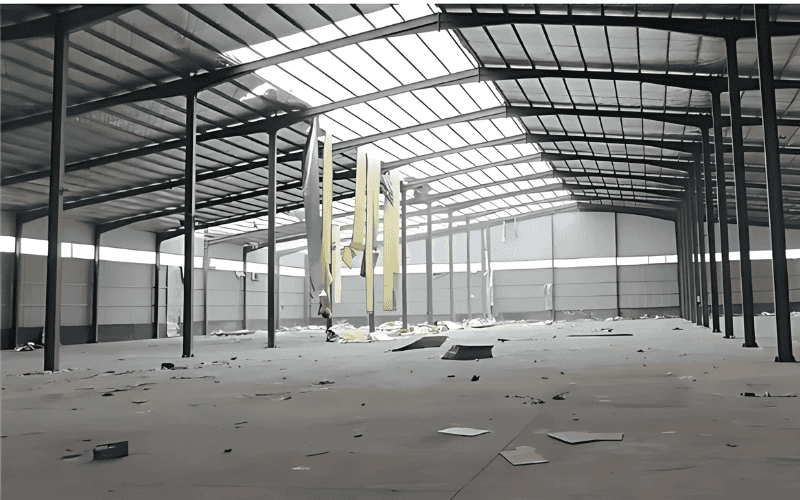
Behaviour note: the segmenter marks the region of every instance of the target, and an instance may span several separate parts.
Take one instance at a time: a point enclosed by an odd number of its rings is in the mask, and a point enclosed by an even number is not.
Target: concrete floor
[[[180,359],[181,339],[70,346],[61,349],[61,367],[78,367],[70,373],[20,375],[41,370],[43,352],[2,352],[2,493],[4,499],[327,499],[581,499],[797,498],[800,491],[800,398],[755,398],[738,396],[745,391],[777,395],[800,392],[800,364],[774,363],[776,339],[759,336],[760,349],[742,349],[742,339],[728,340],[680,319],[501,326],[455,333],[441,348],[392,353],[387,351],[405,341],[364,344],[325,344],[322,331],[279,333],[277,349],[265,349],[266,337],[197,337],[194,359]],[[439,359],[455,340],[494,343],[494,358],[476,362]],[[625,432],[624,441],[569,445],[547,437],[546,432],[569,431]],[[497,453],[523,445],[535,447],[550,463],[514,467]],[[129,457],[93,463],[93,446],[125,440],[131,445]],[[436,431],[457,425],[493,431],[475,438],[441,435]],[[592,333],[606,326],[632,337],[572,338],[567,335]],[[172,362],[186,370],[160,371],[161,362]],[[540,398],[545,404],[530,405],[531,398]],[[568,391],[563,401],[552,396]]]

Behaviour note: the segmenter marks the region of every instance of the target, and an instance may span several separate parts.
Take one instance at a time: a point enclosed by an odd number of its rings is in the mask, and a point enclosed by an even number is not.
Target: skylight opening
[[[397,124],[398,127],[403,128],[413,126],[418,124],[418,122],[391,100],[387,98],[381,98],[370,103],[375,110],[387,117],[391,117],[391,121]]]

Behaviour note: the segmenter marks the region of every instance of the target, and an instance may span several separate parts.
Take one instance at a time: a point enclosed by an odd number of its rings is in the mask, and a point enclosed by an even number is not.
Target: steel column
[[[402,321],[403,329],[408,329],[408,312],[407,269],[408,253],[407,244],[407,190],[405,186],[405,182],[401,182],[401,195],[402,238],[402,288],[401,292],[402,298]]]
[[[712,332],[720,332],[719,311],[718,275],[717,271],[716,252],[716,239],[714,219],[714,211],[712,185],[712,172],[710,160],[710,149],[709,132],[708,128],[701,128],[702,138],[703,171],[707,229],[709,248],[709,260],[710,274]]]
[[[276,273],[275,286],[275,325],[276,329],[280,329],[280,316],[281,318],[280,309],[280,274],[280,262],[281,258],[280,256],[276,258],[275,273]],[[333,296],[332,292],[333,286],[328,286],[328,292],[330,299],[331,317],[333,312]],[[331,324],[327,327],[333,326]]]
[[[747,204],[746,181],[744,163],[743,138],[741,120],[741,102],[740,91],[737,85],[738,79],[738,61],[735,38],[726,38],[726,44],[728,68],[731,131],[734,166],[734,179],[736,198],[737,226],[739,237],[740,263],[740,277],[742,301],[742,312],[745,342],[743,347],[757,347],[755,337],[754,322],[752,276],[750,254],[749,223]]]
[[[204,236],[203,263],[203,335],[209,335],[208,305],[208,277],[210,261],[209,254],[209,243],[207,239],[207,235]]]
[[[696,257],[694,241],[691,229],[693,222],[691,203],[691,188],[687,190],[684,206],[684,237],[686,240],[686,247],[689,283],[689,309],[690,321],[695,322],[697,317],[697,283],[695,269],[695,257]]]
[[[59,369],[60,330],[62,286],[62,271],[61,248],[63,229],[61,222],[63,211],[65,165],[65,121],[66,117],[69,57],[69,34],[62,27],[57,26],[54,36],[53,94],[49,202],[48,238],[45,319],[44,371],[55,371]]]
[[[22,282],[21,247],[22,231],[24,223],[17,214],[15,224],[15,253],[14,276],[12,304],[12,314],[10,338],[10,345],[12,348],[17,346],[19,335],[20,312],[22,293]]]
[[[484,318],[488,318],[488,314],[487,293],[488,289],[487,285],[488,281],[486,274],[485,250],[486,246],[486,228],[482,228],[480,241],[481,247],[480,253],[481,261],[481,311]]]
[[[492,248],[491,241],[491,226],[487,226],[484,230],[486,233],[486,248],[485,252],[486,258],[486,269],[485,273],[486,279],[486,289],[485,294],[487,298],[487,318],[493,318],[492,301],[492,283],[491,279],[492,275],[491,258],[492,254],[491,249]]]
[[[699,319],[704,327],[709,327],[708,314],[708,297],[707,274],[705,252],[706,250],[704,228],[704,204],[701,181],[701,166],[700,161],[696,161],[695,167],[692,171],[695,187],[696,215],[699,247],[698,250],[700,263],[699,268],[701,296],[701,315]]]
[[[727,198],[725,172],[723,130],[721,121],[721,113],[720,92],[715,91],[711,93],[712,101],[712,112],[714,132],[714,141],[718,218],[720,230],[720,242],[723,296],[724,332],[724,338],[734,338],[731,279],[727,207]]]
[[[95,343],[99,342],[99,300],[100,256],[100,249],[101,233],[95,225],[94,238],[93,273],[92,290],[92,327],[88,343]]]
[[[685,319],[685,303],[686,294],[684,288],[685,280],[682,274],[684,259],[682,255],[682,245],[680,235],[680,217],[678,217],[674,225],[675,231],[677,262],[677,280],[679,295],[679,316]]]
[[[432,222],[431,203],[428,203],[427,208],[427,222],[426,255],[426,261],[427,309],[427,317],[428,324],[432,325],[434,324],[433,315],[433,273],[432,228]]]
[[[159,335],[160,295],[160,279],[161,263],[160,265],[161,257],[161,241],[157,234],[156,240],[155,259],[154,292],[153,327],[152,339],[157,339]]]
[[[448,214],[448,254],[449,276],[449,293],[450,315],[450,321],[456,322],[455,308],[454,287],[454,264],[453,257],[454,253],[453,248],[453,233],[452,212]]]
[[[247,277],[247,259],[250,252],[252,251],[253,247],[249,245],[244,245],[242,249],[243,274],[244,272],[242,291],[243,289],[243,329],[248,330],[247,300],[247,286],[248,282]]]
[[[193,307],[194,247],[196,186],[196,149],[197,117],[197,94],[186,95],[186,109],[185,132],[186,137],[184,202],[184,270],[183,291],[184,295],[183,328],[183,349],[182,358],[191,357],[193,348],[192,328],[193,324]]]
[[[792,347],[789,302],[788,269],[786,259],[786,248],[780,162],[773,69],[773,61],[768,4],[756,4],[755,9],[756,32],[764,137],[769,223],[771,239],[775,315],[778,346],[778,355],[775,360],[781,362],[794,362]]]
[[[309,268],[308,255],[307,250],[304,254],[304,269],[303,292],[303,311],[304,309],[303,317],[304,325],[310,325],[310,311],[308,281],[310,273]]]
[[[267,313],[268,317],[268,348],[275,348],[276,322],[275,312],[276,298],[275,296],[276,290],[275,276],[276,272],[276,238],[275,234],[276,228],[277,204],[277,143],[277,130],[272,130],[269,134],[269,141],[268,164],[269,171],[268,188],[268,258],[268,309]]]
[[[467,261],[466,274],[466,281],[467,285],[466,289],[467,307],[467,317],[470,321],[472,318],[471,295],[471,254],[470,250],[471,236],[471,232],[469,228],[469,221],[467,218],[466,223],[466,257]]]

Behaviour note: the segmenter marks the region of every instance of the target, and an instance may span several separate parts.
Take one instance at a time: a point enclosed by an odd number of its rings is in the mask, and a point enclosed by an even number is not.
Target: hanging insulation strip
[[[318,154],[318,119],[314,118],[308,135],[303,153],[303,193],[308,252],[312,256],[309,260],[308,291],[310,299],[315,302],[323,288],[321,260],[313,257],[321,254],[322,250],[322,221],[319,208],[320,196]]]
[[[330,134],[326,134],[324,143],[323,162],[323,180],[322,203],[322,231],[321,260],[323,287],[327,290],[332,283],[331,268],[331,259],[332,249],[331,245],[332,215],[333,177],[332,150],[332,142]]]
[[[367,155],[360,148],[357,153],[356,180],[354,199],[354,207],[353,232],[350,244],[343,249],[342,260],[348,268],[352,268],[352,261],[364,248],[366,213],[366,189],[367,167]]]
[[[366,244],[364,253],[364,257],[366,265],[366,296],[367,312],[373,312],[374,308],[374,271],[373,250],[377,234],[377,224],[379,216],[380,163],[374,156],[368,156],[367,160],[366,205]]]
[[[334,303],[340,303],[341,301],[342,290],[341,277],[341,267],[342,259],[340,258],[341,252],[341,230],[339,225],[333,225],[331,233],[332,241],[332,267],[334,295]]]
[[[387,174],[389,180],[385,184],[389,186],[390,193],[385,194],[383,222],[384,245],[383,266],[383,281],[384,285],[383,296],[383,311],[389,311],[396,310],[395,292],[398,288],[400,279],[400,261],[399,257],[400,249],[399,203],[400,199],[400,177],[395,171]]]

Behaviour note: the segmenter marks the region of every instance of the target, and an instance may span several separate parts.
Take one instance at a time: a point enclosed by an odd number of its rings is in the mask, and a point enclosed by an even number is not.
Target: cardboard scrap
[[[458,427],[456,428],[450,428],[437,431],[440,433],[445,434],[456,435],[461,436],[472,437],[492,432],[489,430],[482,430],[470,428],[462,428]]]
[[[527,446],[520,446],[513,450],[509,450],[500,452],[501,455],[510,463],[515,466],[519,465],[536,464],[548,463],[549,461],[534,451],[537,449]]]
[[[547,435],[560,441],[570,444],[577,444],[601,441],[622,441],[624,434],[622,433],[595,433],[571,431],[566,431],[568,432],[548,433]]]

